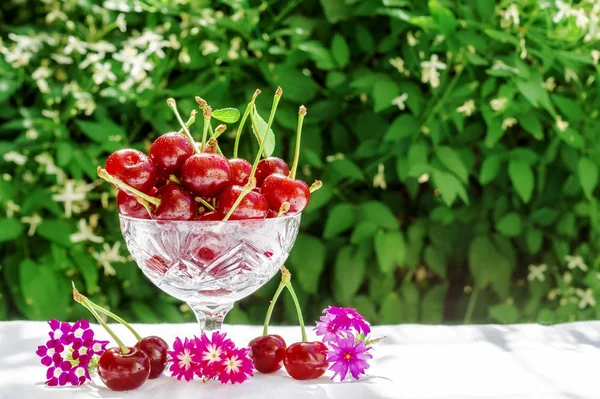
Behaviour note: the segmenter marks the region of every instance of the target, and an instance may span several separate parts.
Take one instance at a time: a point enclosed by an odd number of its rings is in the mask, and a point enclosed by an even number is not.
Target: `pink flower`
[[[335,372],[332,380],[339,375],[341,381],[345,380],[348,370],[354,378],[358,379],[361,374],[365,374],[365,370],[370,367],[366,360],[372,359],[372,356],[366,352],[372,348],[365,346],[365,342],[362,340],[355,344],[354,337],[348,337],[329,343],[330,350],[326,353],[328,362],[333,363],[329,369]]]
[[[169,354],[172,363],[170,370],[173,376],[180,380],[183,378],[187,381],[193,380],[195,373],[200,373],[201,365],[192,359],[192,353],[194,350],[194,341],[187,338],[186,337],[183,343],[179,337],[177,337],[172,346],[174,350],[166,352]]]
[[[76,322],[75,322],[71,329],[71,333],[74,341],[87,341],[93,339],[94,334],[93,330],[91,330],[89,322],[84,319],[82,319]]]
[[[69,373],[69,381],[71,385],[81,385],[87,381],[91,379],[89,372],[88,367],[81,365],[71,369]]]
[[[87,365],[90,361],[93,354],[90,348],[93,344],[92,340],[86,341],[77,340],[73,342],[72,347],[73,351],[71,355],[73,359],[78,361],[82,365]]]
[[[320,319],[321,321],[316,323],[315,331],[318,336],[323,336],[322,341],[326,343],[328,342],[335,341],[336,339],[345,337],[347,335],[344,333],[350,333],[350,331],[342,328],[335,322],[337,317],[332,314],[326,314],[325,316],[321,316]]]
[[[222,367],[221,356],[228,350],[235,348],[234,344],[230,339],[226,338],[226,333],[214,331],[210,340],[206,334],[204,334],[199,338],[195,337],[195,348],[193,356],[193,360],[201,364],[201,375],[210,379],[216,378],[221,372]]]
[[[51,319],[48,323],[50,326],[51,330],[49,334],[51,340],[58,340],[64,345],[68,345],[72,342],[71,328],[72,328],[70,324],[66,322],[61,322],[56,319]]]
[[[248,376],[253,376],[253,365],[252,360],[248,357],[249,349],[247,348],[240,349],[234,348],[226,348],[226,350],[221,356],[222,370],[218,376],[218,380],[223,384],[230,382],[233,384],[238,383],[242,383],[248,379]]]
[[[55,366],[49,367],[46,374],[47,379],[46,384],[50,386],[55,386],[59,385],[62,386],[66,385],[69,380],[70,372],[72,368],[72,364],[68,361],[63,361]]]
[[[333,315],[334,317],[333,323],[334,323],[337,329],[348,330],[352,328],[358,333],[364,333],[365,335],[369,334],[371,330],[368,322],[353,308],[343,308],[330,306],[324,311],[328,315]]]
[[[64,347],[59,340],[50,340],[46,342],[46,345],[42,345],[38,346],[36,353],[41,359],[40,361],[43,366],[49,367],[54,363],[58,363],[62,361],[61,353],[64,351]]]
[[[110,341],[104,341],[94,340],[91,346],[90,347],[90,351],[95,355],[100,355],[104,353],[109,342]]]

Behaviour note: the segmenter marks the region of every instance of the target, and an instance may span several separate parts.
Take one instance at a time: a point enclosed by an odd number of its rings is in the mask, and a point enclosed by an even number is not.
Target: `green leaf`
[[[120,142],[127,136],[124,128],[116,124],[109,119],[103,119],[103,120],[96,122],[81,120],[75,120],[76,125],[80,128],[83,133],[92,140],[98,143],[116,142]],[[120,136],[122,140],[112,140],[110,139],[115,136]]]
[[[227,123],[234,123],[238,121],[240,117],[240,111],[235,108],[226,108],[222,109],[212,110],[212,117],[220,121]]]
[[[446,257],[442,251],[436,247],[432,245],[428,245],[424,252],[424,257],[425,265],[428,267],[441,277],[445,278],[447,274],[447,262]]]
[[[527,203],[530,201],[533,193],[534,185],[534,175],[530,166],[522,160],[512,159],[509,163],[509,169],[508,167],[509,176],[515,189],[523,201]]]
[[[477,286],[483,289],[488,283],[492,283],[492,286],[497,293],[502,296],[508,295],[508,289],[510,281],[511,264],[509,259],[503,254],[489,237],[484,235],[479,235],[471,243],[469,249],[469,266],[473,277]]]
[[[442,198],[448,207],[452,205],[458,194],[465,203],[470,203],[464,187],[456,177],[450,173],[439,170],[435,170],[433,174],[433,182],[435,186],[440,192]]]
[[[374,304],[371,298],[364,295],[359,295],[354,297],[352,301],[352,306],[365,318],[370,321],[376,321],[377,317],[377,312]]]
[[[449,9],[440,4],[438,0],[429,0],[428,4],[431,14],[435,19],[440,30],[442,34],[446,35],[450,33],[455,30],[458,24],[454,15]]]
[[[380,310],[380,316],[382,324],[395,324],[399,323],[402,319],[402,313],[403,303],[397,293],[391,292],[383,299]]]
[[[302,233],[298,236],[289,256],[289,262],[292,266],[290,268],[297,279],[294,280],[308,293],[313,294],[317,293],[318,284],[325,265],[325,261],[326,251],[325,246],[318,238]]]
[[[53,318],[64,319],[67,315],[67,309],[71,303],[70,291],[68,285],[64,279],[54,271],[51,265],[42,264],[40,266],[30,259],[25,259],[20,263],[19,270],[19,276],[21,292],[25,303],[27,306],[27,318],[35,320],[47,320]]]
[[[357,224],[352,234],[350,241],[353,244],[357,244],[365,240],[373,238],[380,227],[379,225],[373,222],[369,221],[364,221]]]
[[[369,221],[381,227],[389,229],[399,229],[399,222],[395,214],[388,206],[381,202],[377,201],[367,201],[360,205],[359,209],[362,220]]]
[[[517,309],[514,305],[506,303],[489,307],[489,316],[501,323],[506,324],[512,324],[518,322],[519,313]]]
[[[376,81],[373,87],[374,111],[376,112],[380,112],[386,109],[392,105],[392,100],[399,95],[399,91],[398,87],[393,81],[386,79]]]
[[[331,54],[327,48],[321,43],[317,41],[309,41],[303,43],[298,46],[298,49],[307,53],[311,59],[315,62],[317,68],[324,70],[330,70],[335,68],[335,63]]]
[[[339,179],[347,178],[360,181],[364,180],[364,175],[362,169],[353,162],[345,157],[341,159],[337,159],[331,162],[327,165],[327,169]]]
[[[260,144],[265,136],[266,131],[268,126],[267,122],[259,115],[255,107],[250,115],[252,120],[252,130],[259,143]],[[275,136],[272,129],[270,129],[266,135],[266,141],[263,148],[267,156],[272,156],[275,146]],[[255,129],[255,125],[258,131]]]
[[[138,300],[134,300],[129,303],[129,308],[135,316],[139,320],[144,323],[158,323],[162,321],[154,312],[153,307],[149,306],[146,302]]]
[[[75,263],[81,274],[86,285],[87,292],[91,294],[95,293],[97,291],[98,287],[99,272],[97,262],[88,254],[84,252],[82,247],[78,246],[78,247],[71,249],[71,255],[76,261]]]
[[[438,146],[435,150],[437,156],[440,161],[445,166],[459,178],[462,182],[467,183],[468,179],[468,172],[457,151],[456,151],[450,147],[444,146]]]
[[[598,166],[592,161],[588,158],[581,158],[578,163],[578,168],[579,180],[582,188],[585,194],[588,199],[593,199],[593,193],[598,183]]]
[[[345,302],[350,300],[356,293],[362,284],[365,276],[366,266],[365,260],[361,256],[356,256],[356,252],[353,247],[348,246],[341,249],[336,256],[336,261],[334,267],[334,281],[333,290],[336,300],[340,302]]]
[[[515,45],[513,46],[518,46],[519,44],[519,39],[516,37],[510,34],[504,32],[486,28],[483,32],[491,38],[502,43],[509,43]]]
[[[355,221],[355,208],[350,204],[344,202],[333,207],[330,212],[325,225],[323,236],[326,240],[334,237],[347,230],[353,226]]]
[[[10,241],[16,239],[21,236],[24,230],[23,224],[17,219],[0,218],[0,242]]]
[[[334,59],[338,66],[343,68],[349,64],[350,60],[350,50],[348,45],[344,37],[337,32],[332,39],[332,49],[331,51]]]
[[[425,293],[421,302],[421,323],[441,323],[443,319],[444,310],[446,302],[446,298],[448,289],[448,283],[442,283],[444,284],[439,284],[432,287]]]
[[[544,138],[542,125],[539,119],[536,114],[532,112],[521,114],[518,119],[522,127],[535,138],[538,140],[542,140]]]
[[[417,131],[419,126],[418,121],[415,117],[410,114],[403,114],[396,118],[390,126],[385,134],[384,141],[398,141],[412,136]]]
[[[543,236],[542,231],[534,227],[531,227],[526,230],[525,237],[526,237],[527,249],[531,255],[536,255],[540,251],[543,241]]]
[[[0,103],[1,103],[8,99],[16,92],[19,87],[19,83],[17,79],[1,78],[0,81]]]
[[[406,257],[406,246],[404,238],[401,232],[397,231],[385,232],[381,230],[375,235],[374,246],[379,267],[383,273],[387,273],[393,270],[396,265],[403,265]]]
[[[520,216],[513,212],[505,215],[496,223],[496,229],[501,233],[506,236],[510,237],[514,237],[518,236],[521,232],[522,228],[522,224]]]
[[[352,7],[343,0],[320,0],[321,5],[328,22],[334,24],[342,20],[348,19],[352,14]]]
[[[483,185],[487,184],[493,181],[497,176],[499,172],[501,165],[501,156],[494,154],[486,157],[483,162],[481,168],[479,179],[480,183]]]

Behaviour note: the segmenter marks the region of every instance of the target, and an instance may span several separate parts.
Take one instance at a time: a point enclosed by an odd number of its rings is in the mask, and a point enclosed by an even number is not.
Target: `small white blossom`
[[[37,228],[42,222],[43,221],[39,214],[36,213],[31,216],[26,216],[21,218],[21,222],[28,224],[29,224],[29,228],[27,233],[30,237],[34,235]]]
[[[578,255],[576,256],[567,255],[566,257],[565,255],[565,261],[567,262],[567,266],[569,269],[573,269],[578,268],[585,272],[586,271],[588,270],[588,267],[584,262],[582,257]]]
[[[422,82],[425,83],[429,82],[433,88],[438,87],[440,83],[439,78],[439,74],[438,70],[444,70],[448,67],[439,60],[437,54],[432,54],[429,61],[423,61],[420,65],[422,69]]]
[[[7,162],[12,162],[18,165],[23,165],[27,162],[28,158],[28,157],[15,151],[9,151],[3,155],[3,159]]]
[[[567,131],[565,130],[569,127],[569,123],[566,121],[564,121],[560,115],[557,115],[555,123],[556,123],[556,127],[562,132]]]
[[[111,43],[106,41],[101,41],[94,43],[90,43],[88,44],[88,48],[96,52],[104,55],[107,53],[112,53],[116,51],[116,47]]]
[[[33,128],[31,128],[26,131],[26,138],[29,140],[34,140],[38,138],[39,137],[39,133]]]
[[[503,70],[511,72],[518,75],[520,73],[519,72],[518,68],[512,67],[504,63],[503,61],[499,60],[495,60],[494,63],[491,68],[493,70]]]
[[[556,85],[554,77],[548,77],[545,82],[541,83],[542,88],[546,89],[548,91],[552,92],[556,87]]]
[[[384,190],[387,189],[387,184],[385,178],[385,167],[383,163],[379,163],[378,167],[378,171],[376,175],[374,176],[373,181],[373,187],[378,188],[380,188]]]
[[[183,63],[184,64],[188,64],[191,62],[191,58],[188,51],[187,47],[184,47],[179,54],[178,58],[179,62]]]
[[[465,101],[465,103],[456,109],[456,111],[463,114],[468,117],[469,116],[475,111],[476,107],[473,99],[468,99],[470,100]]]
[[[514,118],[510,117],[503,120],[502,125],[502,130],[504,131],[513,126],[517,123],[517,120]]]
[[[428,182],[430,177],[428,173],[425,173],[420,176],[419,176],[418,180],[417,180],[419,184],[423,184],[427,182]]]
[[[52,197],[53,200],[59,202],[63,202],[65,207],[65,217],[71,217],[73,212],[73,205],[75,202],[84,201],[86,198],[86,193],[85,189],[81,189],[79,185],[77,188],[74,180],[67,180],[64,186],[63,191],[58,194],[54,194]]]
[[[573,277],[571,273],[569,272],[565,272],[563,276],[563,279],[564,283],[568,285],[572,283]]]
[[[504,97],[500,97],[500,98],[493,99],[490,103],[490,107],[495,111],[499,111],[505,108],[508,102],[508,98]]]
[[[588,306],[593,307],[595,307],[596,303],[596,301],[593,295],[593,291],[589,288],[585,290],[585,291],[579,288],[575,290],[575,292],[580,298],[580,300],[578,306],[580,309],[584,309]]]
[[[520,19],[518,7],[513,3],[505,10],[500,10],[499,13],[501,15],[502,19],[501,23],[501,27],[506,28],[512,25],[519,26],[520,23]]]
[[[115,22],[119,30],[123,33],[125,33],[127,29],[125,14],[121,13],[120,13],[117,18]]]
[[[521,59],[525,59],[527,56],[527,52],[525,39],[523,37],[520,41],[519,45],[521,49],[520,56]]]
[[[206,40],[201,43],[200,47],[202,54],[206,56],[207,55],[218,52],[219,51],[219,47],[213,42],[208,40]]]
[[[19,212],[21,209],[21,207],[11,200],[6,201],[6,214],[8,218],[13,218],[15,213]]]
[[[100,84],[106,81],[110,81],[111,82],[116,80],[116,75],[110,71],[112,66],[109,62],[99,63],[94,64],[94,70],[92,78],[96,84]]]
[[[407,34],[407,41],[409,45],[409,46],[413,47],[417,45],[419,42],[412,33],[412,32],[409,31]]]
[[[404,68],[404,61],[403,59],[399,57],[396,57],[389,60],[390,64],[400,73],[404,73],[405,69]]]
[[[82,41],[78,38],[74,36],[68,36],[67,43],[67,44],[62,52],[66,55],[70,55],[74,52],[76,52],[83,55],[87,52],[86,43]]]
[[[568,84],[569,83],[572,81],[577,81],[578,79],[578,77],[575,71],[569,68],[565,68],[564,77],[565,75],[565,80]]]
[[[553,20],[554,24],[559,22],[563,19],[570,16],[572,9],[570,5],[560,0],[556,0],[555,5],[558,10],[558,12],[554,15]]]
[[[238,55],[241,45],[242,39],[239,37],[234,37],[231,41],[231,46],[227,54],[228,58],[234,60],[239,58],[239,53]]]
[[[586,14],[586,11],[583,9],[572,10],[571,15],[575,17],[576,21],[576,26],[581,29],[583,29],[587,27],[590,21],[590,20]]]
[[[392,100],[392,104],[397,106],[400,110],[405,110],[406,107],[405,102],[408,98],[409,97],[407,93],[403,93],[403,94],[397,97],[396,97]]]
[[[98,63],[104,59],[106,54],[102,53],[91,53],[91,52],[86,55],[86,57],[78,66],[82,69],[87,69],[90,65]]]
[[[112,247],[106,243],[103,244],[103,250],[100,252],[93,252],[92,255],[97,261],[99,265],[103,267],[105,275],[115,275],[116,272],[111,263],[115,262],[122,263],[126,262],[127,260],[124,256],[120,255],[119,251],[121,243],[117,241]]]
[[[530,281],[538,280],[542,282],[545,281],[545,276],[544,274],[547,270],[548,269],[546,264],[541,264],[539,265],[529,265],[529,273],[527,279]]]
[[[345,157],[343,153],[335,153],[337,154],[327,156],[326,159],[327,162],[332,162],[336,160],[344,159]]]
[[[591,55],[594,65],[598,65],[598,63],[600,59],[600,51],[599,51],[595,49],[591,51]]]
[[[74,243],[80,242],[89,241],[97,243],[102,243],[104,240],[104,238],[99,236],[94,235],[92,227],[88,225],[85,219],[80,219],[78,223],[78,232],[70,235],[70,241]]]
[[[153,64],[147,60],[147,55],[144,53],[139,53],[137,49],[131,46],[127,45],[119,52],[112,55],[114,59],[123,63],[123,71],[130,74],[130,76],[134,78],[136,82],[139,82],[145,78],[147,74],[146,71],[152,70]]]

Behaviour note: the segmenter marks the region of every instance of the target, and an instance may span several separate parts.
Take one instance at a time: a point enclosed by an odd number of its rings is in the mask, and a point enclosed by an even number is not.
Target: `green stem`
[[[290,208],[290,203],[286,201],[287,202],[283,202],[277,214],[277,217],[279,217],[284,214],[288,212]]]
[[[206,201],[200,197],[195,197],[195,200],[199,202],[205,207],[213,212],[217,210],[210,204]]]
[[[132,193],[136,196],[156,206],[160,206],[160,199],[148,195],[136,189],[116,178],[112,176],[105,170],[98,166],[97,171],[98,176],[106,181],[115,185],[118,187],[123,189]]]
[[[475,286],[472,292],[468,302],[466,311],[464,319],[464,324],[470,324],[472,319],[472,317],[475,307],[479,294],[480,290],[478,286]]]
[[[207,136],[208,130],[210,126],[210,122],[212,114],[212,108],[208,106],[204,109],[204,121],[202,137],[201,148],[201,152],[204,152]]]
[[[297,133],[294,157],[291,171],[290,172],[290,178],[295,179],[299,158],[300,151],[301,137],[303,121],[307,111],[304,106],[300,106],[298,117]]]
[[[254,94],[244,113],[240,122],[236,135],[234,146],[233,154],[233,158],[237,158],[238,154],[239,142],[242,131],[246,121],[254,104],[256,98],[261,92],[258,88]]]
[[[185,124],[188,128],[192,126],[195,123],[196,119],[197,112],[196,110],[192,110],[190,117],[186,123]],[[180,135],[181,134],[186,134],[185,130],[183,128],[179,130]]]
[[[309,190],[311,194],[316,191],[320,189],[322,186],[322,181],[318,180],[317,180],[313,182],[313,183],[309,188]]]
[[[299,302],[295,293],[292,286],[291,281],[288,280],[285,284],[292,297],[294,303],[296,307],[299,322],[301,329],[302,336],[302,340],[303,342],[307,342],[307,338],[304,323],[302,312]]]
[[[134,335],[137,341],[141,341],[143,339],[142,338],[132,326],[123,319],[118,316],[117,315],[87,299],[87,302],[95,309],[101,312],[110,317],[124,326]]]
[[[282,279],[272,299],[269,307],[267,311],[264,323],[263,334],[265,337],[268,333],[268,327],[273,310],[276,302],[280,294],[284,288],[285,287],[285,283]]]
[[[179,113],[176,105],[176,101],[172,98],[167,99],[167,104],[171,110],[172,110],[181,126],[184,134],[192,144],[196,153],[199,153],[200,151],[195,144],[195,142],[190,132],[188,127],[183,121]],[[194,114],[194,118],[195,120],[195,116]]]
[[[174,183],[180,185],[182,184],[180,180],[178,179],[176,175],[172,174],[170,175],[169,176],[169,180]]]

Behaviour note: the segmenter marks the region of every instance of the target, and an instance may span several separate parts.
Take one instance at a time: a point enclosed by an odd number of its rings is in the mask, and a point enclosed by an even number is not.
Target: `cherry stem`
[[[203,128],[201,147],[201,148],[200,152],[204,152],[206,143],[207,135],[208,130],[210,126],[210,122],[212,115],[212,109],[210,106],[206,106],[203,110],[204,123]]]
[[[318,190],[322,187],[322,181],[318,180],[317,180],[313,182],[313,183],[309,188],[310,193],[312,193]]]
[[[215,208],[206,201],[200,197],[195,197],[195,200],[199,202],[204,206],[214,212],[215,210],[216,212]]]
[[[246,121],[254,104],[256,97],[262,92],[257,88],[241,119],[240,124],[237,131],[235,141],[233,153],[233,158],[237,158],[238,154],[239,142],[242,131]]]
[[[256,182],[255,175],[258,164],[261,158],[261,153],[263,152],[266,139],[261,141],[261,143],[250,174],[248,183],[244,187],[242,191],[227,214],[222,221],[227,221],[231,216],[237,207],[248,193],[256,187]],[[271,112],[266,130],[265,129],[265,139],[267,133],[269,130],[275,115],[278,104],[283,94],[283,91],[279,86],[275,92]],[[260,137],[260,131],[255,127],[258,137]],[[254,96],[250,104],[253,106],[255,97]],[[251,120],[254,126],[255,121],[251,115]]]
[[[150,207],[149,202],[139,197],[134,195],[134,197],[138,203],[142,205],[146,210],[149,216],[152,217],[152,211]]]
[[[93,308],[110,317],[124,326],[134,335],[137,341],[141,341],[143,339],[142,338],[132,326],[123,319],[117,315],[104,308],[88,299],[89,303]]]
[[[130,351],[106,323],[102,319],[95,310],[90,304],[91,301],[77,290],[74,283],[72,281],[73,293],[73,297],[75,301],[85,307],[95,317],[98,322],[107,332],[114,340],[117,344],[121,350],[121,354],[125,355],[129,353]]]
[[[291,274],[288,269],[282,266],[282,281],[285,281],[285,284],[292,298],[296,308],[299,322],[301,328],[302,338],[302,342],[306,342],[307,338],[305,328],[302,312],[300,305],[294,290],[292,286],[291,279]]]
[[[304,118],[307,113],[306,109],[302,104],[299,109],[298,118],[297,133],[296,140],[294,157],[292,167],[289,176],[293,179],[295,179],[299,159],[301,140],[301,136]]]
[[[174,183],[180,185],[182,184],[180,180],[175,176],[177,175],[172,174],[170,175],[169,176],[169,180]]]
[[[213,153],[218,153],[218,154],[223,156],[223,154],[218,144],[218,142],[214,135],[209,139],[207,144]]]
[[[104,169],[98,166],[97,171],[98,176],[106,181],[115,185],[118,187],[131,192],[134,196],[139,202],[139,197],[140,198],[156,206],[160,206],[160,199],[151,196],[140,191],[136,189],[116,178],[112,176]]]
[[[290,203],[286,201],[287,202],[283,202],[279,209],[277,216],[278,217],[288,212],[290,208]]]
[[[285,283],[283,279],[283,273],[282,275],[282,279],[270,303],[270,305],[267,311],[264,323],[263,333],[263,337],[264,336],[268,335],[268,328],[271,316],[275,306],[277,300],[280,294],[285,287]]]
[[[219,124],[215,129],[215,133],[213,137],[216,139],[217,139],[226,131],[227,127],[227,125],[223,124]]]
[[[194,124],[196,120],[196,117],[198,113],[196,110],[192,110],[190,114],[190,116],[188,120],[185,124],[188,128]],[[179,133],[185,135],[185,131],[183,128],[179,130]]]
[[[177,108],[175,99],[171,98],[170,97],[167,101],[167,103],[168,107],[172,110],[181,126],[184,134],[188,139],[192,145],[196,153],[200,152],[196,145],[194,140],[190,132],[188,127],[183,121],[181,117]],[[194,121],[195,119],[195,114],[194,116]]]

